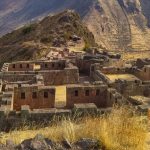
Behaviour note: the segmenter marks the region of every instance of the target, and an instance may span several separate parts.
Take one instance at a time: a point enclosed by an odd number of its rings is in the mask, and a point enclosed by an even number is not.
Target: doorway
[[[57,86],[55,87],[56,89],[55,102],[55,108],[62,108],[66,107],[66,86]]]

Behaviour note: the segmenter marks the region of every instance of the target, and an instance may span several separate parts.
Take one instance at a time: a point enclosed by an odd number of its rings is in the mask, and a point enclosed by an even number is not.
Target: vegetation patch
[[[14,131],[10,133],[2,135],[0,139],[3,144],[7,139],[11,139],[17,144],[22,142],[23,140],[33,138],[38,134],[42,134],[45,137],[52,140],[57,142],[61,142],[64,138],[68,140],[68,141],[72,143],[77,141],[82,138],[88,138],[95,139],[102,142],[101,143],[105,146],[105,149],[110,150],[144,150],[146,145],[147,128],[147,124],[146,123],[142,121],[141,116],[135,115],[134,111],[133,110],[128,108],[124,106],[119,108],[117,107],[113,108],[112,112],[109,114],[104,114],[103,116],[99,117],[86,117],[79,120],[76,120],[68,118],[64,118],[62,122],[56,122],[54,125],[36,130],[36,127],[29,131],[27,127],[24,128],[19,131]]]
[[[30,33],[35,29],[33,25],[27,25],[29,26],[25,26],[22,30],[23,35],[29,34]]]

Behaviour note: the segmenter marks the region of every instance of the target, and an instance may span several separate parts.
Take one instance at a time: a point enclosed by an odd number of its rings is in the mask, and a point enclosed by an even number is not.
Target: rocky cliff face
[[[102,46],[108,49],[113,50],[132,50],[130,49],[139,50],[149,50],[150,48],[149,39],[150,41],[150,1],[148,0],[70,0],[72,1],[64,0],[43,0],[45,1],[37,0],[22,0],[21,2],[17,0],[2,0],[0,3],[0,33],[3,34],[11,30],[15,27],[29,21],[48,14],[49,13],[54,13],[66,9],[74,9],[79,12],[83,20],[90,30],[94,33],[96,41]],[[11,3],[11,7],[9,6]]]

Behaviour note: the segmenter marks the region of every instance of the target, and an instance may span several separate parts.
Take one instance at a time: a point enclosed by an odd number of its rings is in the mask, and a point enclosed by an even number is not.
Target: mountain
[[[89,12],[84,19],[84,20],[88,27],[94,34],[97,42],[99,43],[105,47],[112,50],[132,50],[130,49],[137,50],[149,50],[150,48],[149,43],[148,45],[150,38],[150,31],[149,27],[150,19],[150,11],[149,13],[150,5],[150,1],[146,0],[98,0],[91,8]]]
[[[81,39],[80,42],[83,46],[83,48],[89,46],[96,46],[93,34],[89,31],[87,27],[83,25],[79,15],[73,11],[67,10],[52,16],[48,16],[41,20],[41,21],[23,26],[23,27],[13,31],[13,32],[7,34],[0,38],[0,64],[7,62],[21,60],[35,59],[43,57],[50,51],[50,47],[57,46],[61,47],[65,47],[69,46],[68,43],[72,41],[73,44],[77,44],[72,40],[75,35],[79,38]]]
[[[73,9],[77,11],[81,16],[84,23],[86,24],[90,31],[92,31],[98,44],[110,50],[150,50],[150,43],[149,45],[150,38],[150,1],[148,0],[60,0],[43,0],[45,1],[39,0],[0,0],[0,31],[1,35],[11,31],[15,28],[27,22],[34,21],[47,15],[50,13],[54,13],[59,12],[65,9]]]
[[[92,5],[92,1],[90,0],[66,0],[43,0],[45,1],[39,0],[1,0],[0,3],[0,33],[3,34],[7,33],[7,32],[11,31],[16,27],[23,25],[21,24],[25,24],[28,22],[33,21],[37,19],[47,15],[50,13],[60,12],[64,10],[65,9],[70,8],[75,9],[83,15],[86,13],[88,6],[90,6]],[[81,10],[84,9],[85,6],[85,10]]]

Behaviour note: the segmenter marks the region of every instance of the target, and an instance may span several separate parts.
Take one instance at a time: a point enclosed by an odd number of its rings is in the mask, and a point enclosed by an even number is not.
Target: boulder
[[[77,145],[83,150],[94,150],[92,149],[97,150],[102,150],[102,146],[98,140],[91,139],[87,138],[84,138],[80,140],[75,143],[75,145]]]
[[[66,139],[63,141],[62,140],[62,145],[67,149],[71,149],[72,147],[71,143]]]
[[[35,136],[36,137],[32,139],[28,139],[22,142],[19,147],[18,149],[21,150],[51,150],[52,149],[50,145],[48,144],[47,143],[43,135],[39,134]]]

